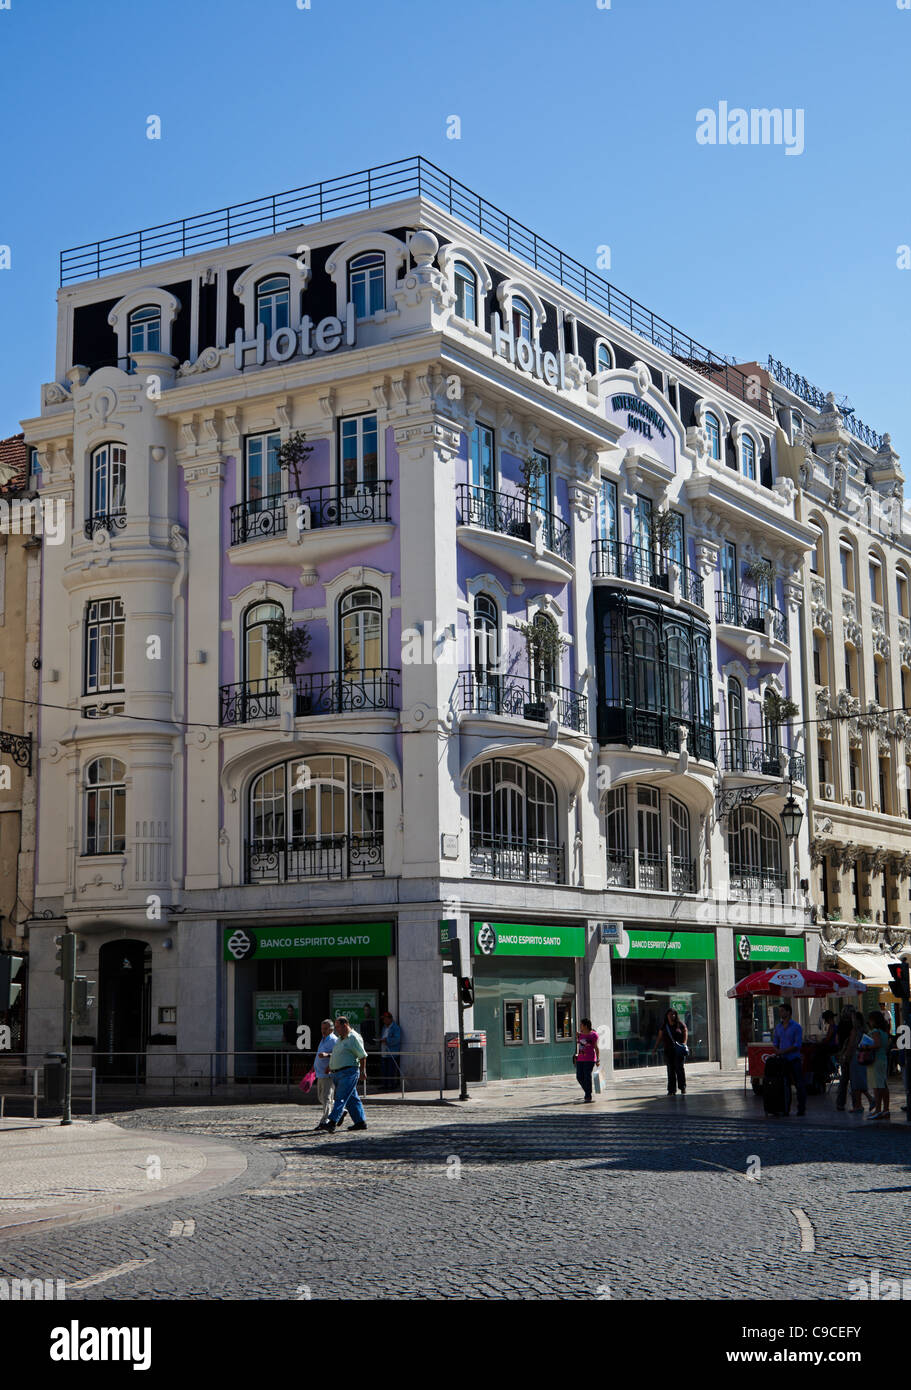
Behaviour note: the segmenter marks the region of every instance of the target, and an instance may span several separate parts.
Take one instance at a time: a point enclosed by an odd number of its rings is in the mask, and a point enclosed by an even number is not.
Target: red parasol
[[[738,983],[727,991],[727,998],[738,998],[749,995],[765,994],[783,997],[821,997],[863,993],[867,985],[837,971],[815,971],[785,967],[756,972]]]

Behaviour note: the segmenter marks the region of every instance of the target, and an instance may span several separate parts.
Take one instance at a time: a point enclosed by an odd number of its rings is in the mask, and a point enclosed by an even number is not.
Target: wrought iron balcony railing
[[[804,753],[791,751],[787,747],[771,745],[759,740],[729,736],[725,739],[721,752],[721,766],[725,771],[788,778],[803,785],[806,785],[806,761]]]
[[[768,362],[768,370],[771,377],[820,412],[826,411],[828,406],[825,394],[801,375],[797,373],[769,355]],[[846,404],[839,407],[844,419],[845,427],[859,439],[873,449],[880,449],[884,437],[855,417],[853,408]]]
[[[470,859],[472,876],[492,877],[504,881],[517,881],[560,884],[565,882],[563,846],[541,840],[519,841],[504,837],[472,834],[470,838]]]
[[[31,775],[32,769],[32,734],[22,735],[0,731],[0,752],[8,754],[16,765]]]
[[[546,548],[566,561],[571,561],[571,537],[569,525],[549,510],[527,502],[524,496],[503,493],[469,484],[457,484],[457,502],[459,519],[462,524],[474,526],[531,542],[534,532],[534,511],[542,512]]]
[[[127,523],[127,514],[125,510],[109,513],[94,513],[84,522],[84,534],[86,538],[91,540],[95,533],[101,531],[111,532],[124,529]]]
[[[762,633],[766,633],[766,614],[770,612],[773,616],[771,631],[773,639],[786,644],[788,637],[788,625],[786,615],[772,607],[761,603],[755,598],[722,590],[716,594],[716,617],[718,622],[752,630]]]
[[[548,716],[547,695],[551,693],[556,696],[555,714],[560,725],[578,732],[586,732],[588,725],[588,704],[586,696],[561,686],[551,685],[529,676],[513,676],[463,671],[458,677],[459,704],[461,711],[471,713],[506,715],[545,723]]]
[[[372,710],[398,710],[400,670],[386,668],[369,668],[356,673],[323,672],[298,674],[292,680],[295,691],[294,714],[298,717]],[[270,677],[225,685],[220,688],[220,723],[224,726],[237,725],[279,717],[280,687],[287,682],[280,677]]]
[[[750,895],[764,893],[785,892],[788,886],[788,874],[781,870],[750,867],[744,868],[732,865],[730,872],[730,886],[732,890]]]
[[[667,890],[668,874],[670,879],[670,891],[676,893],[694,893],[696,889],[696,861],[666,853],[656,856],[647,855],[638,851],[620,852],[609,847],[606,856],[606,882],[608,887],[622,887],[647,892],[663,892]]]
[[[376,480],[351,491],[337,485],[303,487],[300,492],[286,491],[233,505],[231,509],[231,545],[285,534],[287,530],[287,502],[296,504],[295,523],[302,530],[318,530],[338,526],[385,522],[389,520],[389,500],[391,480]]]
[[[671,588],[668,561],[643,548],[600,537],[593,542],[593,577],[626,579],[669,592]],[[681,597],[691,603],[704,607],[704,582],[702,577],[689,566],[679,564]]]
[[[637,745],[660,750],[665,753],[677,752],[680,747],[680,726],[687,730],[687,749],[691,756],[715,762],[714,730],[713,726],[665,713],[645,711],[626,706],[599,703],[597,711],[598,719],[598,740],[601,744],[624,743],[631,747]]]
[[[364,875],[378,875],[383,873],[383,834],[368,835],[344,835],[315,838],[249,840],[245,844],[245,884],[298,882],[309,879],[343,879]]]

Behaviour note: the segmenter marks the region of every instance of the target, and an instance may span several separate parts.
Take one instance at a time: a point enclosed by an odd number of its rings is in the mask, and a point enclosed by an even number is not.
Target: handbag
[[[689,1054],[689,1049],[688,1045],[677,1041],[672,1035],[669,1027],[665,1024],[665,1030],[674,1048],[675,1056],[679,1058],[686,1058]]]
[[[316,1073],[312,1068],[302,1077],[299,1083],[299,1087],[304,1094],[309,1093],[316,1081]]]

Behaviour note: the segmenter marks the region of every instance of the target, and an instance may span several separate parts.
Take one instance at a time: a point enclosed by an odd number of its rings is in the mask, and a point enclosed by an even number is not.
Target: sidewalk
[[[0,1122],[0,1239],[53,1226],[119,1213],[179,1197],[196,1195],[231,1181],[246,1170],[246,1156],[227,1145],[195,1137],[124,1129],[108,1121],[76,1121],[66,1128],[57,1121],[6,1118]]]

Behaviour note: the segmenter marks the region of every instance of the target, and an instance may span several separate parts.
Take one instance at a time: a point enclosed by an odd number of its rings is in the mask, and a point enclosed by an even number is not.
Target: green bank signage
[[[260,960],[291,958],[355,956],[389,956],[392,951],[392,922],[372,922],[261,928],[244,927],[224,928],[223,959],[238,962],[253,958]]]
[[[805,958],[805,947],[803,938],[795,937],[761,936],[738,934],[735,938],[735,959],[740,962],[755,963],[758,970],[764,963],[793,962],[803,962]]]
[[[473,954],[483,956],[528,956],[583,957],[585,953],[585,931],[584,927],[518,924],[476,920],[472,925]]]
[[[680,960],[712,960],[716,957],[715,940],[713,933],[627,930],[628,943],[611,948],[614,959],[669,961]]]

